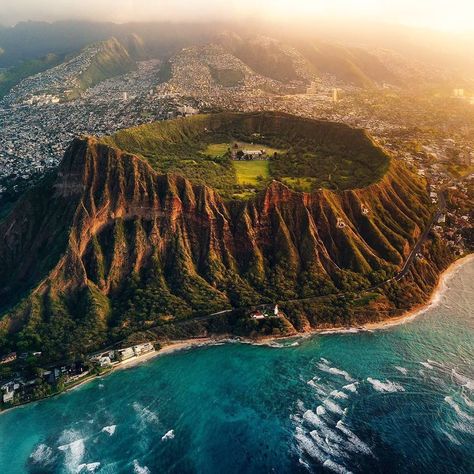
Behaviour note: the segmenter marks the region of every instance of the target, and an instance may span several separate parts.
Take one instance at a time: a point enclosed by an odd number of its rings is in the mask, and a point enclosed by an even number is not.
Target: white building
[[[152,343],[148,342],[146,343],[145,343],[133,346],[133,350],[136,356],[138,356],[149,352],[154,351],[154,347]]]
[[[117,350],[117,357],[122,361],[135,357],[135,353],[133,349],[133,347],[127,347],[129,348],[121,349]]]

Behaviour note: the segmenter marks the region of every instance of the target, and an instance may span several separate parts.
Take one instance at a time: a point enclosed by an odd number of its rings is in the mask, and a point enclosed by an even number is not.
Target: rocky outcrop
[[[137,313],[143,313],[144,323],[164,317],[182,318],[231,307],[240,307],[262,302],[315,296],[371,286],[399,269],[413,244],[432,214],[425,186],[400,164],[393,162],[383,180],[363,189],[335,192],[321,190],[310,194],[293,191],[276,180],[253,199],[246,201],[224,201],[212,188],[192,183],[182,176],[158,174],[141,158],[104,144],[93,138],[81,138],[72,142],[55,177],[26,194],[0,226],[0,289],[5,315],[0,324],[4,331],[14,333],[25,328],[48,335],[48,326],[59,314],[75,325],[81,307],[88,315],[88,326],[96,321],[104,341],[112,328],[128,326]],[[82,334],[86,323],[81,320],[77,334]]]

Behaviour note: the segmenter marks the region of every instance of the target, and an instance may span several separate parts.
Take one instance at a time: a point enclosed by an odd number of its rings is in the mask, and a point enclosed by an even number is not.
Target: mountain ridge
[[[81,353],[99,347],[108,341],[153,328],[164,328],[167,322],[184,322],[196,316],[220,310],[301,298],[327,296],[343,291],[362,291],[387,278],[399,269],[420,233],[431,217],[429,198],[423,186],[399,163],[392,160],[388,171],[382,179],[366,188],[336,192],[325,189],[310,193],[296,192],[276,180],[250,200],[224,200],[212,189],[175,174],[159,174],[142,158],[88,137],[73,140],[55,177],[41,189],[30,191],[0,224],[2,239],[0,250],[2,299],[11,303],[0,322],[0,334],[15,347],[41,348],[52,358]],[[278,330],[299,327],[290,312]]]

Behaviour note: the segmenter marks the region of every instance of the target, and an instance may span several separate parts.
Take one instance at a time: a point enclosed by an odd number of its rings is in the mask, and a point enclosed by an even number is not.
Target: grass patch
[[[223,68],[222,69],[218,68],[210,67],[211,76],[217,83],[225,87],[232,87],[237,85],[244,79],[245,75],[242,71],[233,69]]]
[[[184,119],[157,122],[121,131],[110,137],[103,137],[101,141],[144,157],[158,173],[175,173],[186,177],[195,183],[205,184],[215,189],[226,199],[244,199],[265,188],[271,179],[280,180],[296,191],[309,192],[322,188],[337,190],[361,188],[379,180],[387,171],[390,161],[389,156],[376,146],[365,132],[339,124],[319,122],[273,113],[254,113],[242,114],[223,113],[210,115],[198,115]],[[265,149],[269,160],[232,160],[229,149],[233,150],[236,142],[239,150],[249,151]]]
[[[233,161],[233,164],[236,171],[237,183],[241,185],[253,185],[257,186],[262,183],[266,181],[269,177],[269,161]]]
[[[203,150],[203,154],[213,157],[221,157],[225,155],[233,146],[236,142],[234,141],[230,143],[211,143]],[[276,153],[278,154],[285,153],[285,150],[279,149],[256,143],[252,143],[242,142],[238,141],[239,149],[251,151],[259,151],[263,149],[266,151],[267,155],[271,157]]]

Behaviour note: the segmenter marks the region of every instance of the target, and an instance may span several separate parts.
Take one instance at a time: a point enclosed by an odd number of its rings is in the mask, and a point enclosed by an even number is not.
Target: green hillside
[[[51,53],[41,58],[25,61],[19,65],[3,71],[0,71],[0,98],[6,95],[11,89],[25,78],[53,67],[59,64],[64,60],[64,56]]]
[[[433,209],[424,181],[378,149],[366,133],[343,124],[305,119],[280,113],[224,113],[156,123],[122,131],[111,137],[74,139],[56,173],[21,197],[0,220],[0,354],[41,350],[45,362],[81,358],[92,351],[118,341],[161,338],[169,339],[212,334],[277,335],[316,328],[353,325],[396,315],[426,299],[450,255],[436,238],[427,240],[422,250],[425,259],[415,259],[414,270],[398,283],[390,280],[401,267],[431,218]],[[234,161],[228,156],[208,156],[209,145],[229,143],[231,138],[242,144],[254,142],[280,150],[275,160]],[[346,173],[353,172],[345,190],[316,190],[310,194],[296,193],[270,175],[279,172],[289,187],[318,184],[327,171],[324,160],[316,158],[323,153]],[[260,324],[249,317],[249,306],[278,302],[284,307],[286,316]],[[235,311],[203,319],[208,314],[231,308]],[[389,283],[374,292],[374,284]],[[223,153],[224,147],[209,149]],[[244,180],[254,180],[247,188]],[[367,301],[374,306],[366,311]]]
[[[344,125],[321,121],[317,122],[288,116],[284,114],[260,113],[249,114],[223,113],[211,116],[203,115],[190,118],[155,123],[120,131],[113,136],[102,139],[107,143],[142,156],[159,172],[180,174],[199,184],[206,184],[216,189],[225,198],[236,198],[247,197],[265,188],[271,180],[276,179],[299,191],[311,191],[321,188],[340,190],[362,188],[381,179],[388,169],[390,159],[362,130],[356,130]],[[263,174],[258,166],[235,166],[228,151],[232,142],[248,143],[247,148],[265,148],[268,152],[268,161]],[[251,145],[255,139],[257,133],[259,145]],[[250,169],[255,169],[256,174],[249,176]],[[241,177],[243,171],[246,179]]]
[[[136,68],[135,61],[124,46],[116,38],[112,38],[101,44],[100,50],[94,58],[89,66],[79,77],[80,89],[86,89],[92,87],[106,79],[128,72]]]

